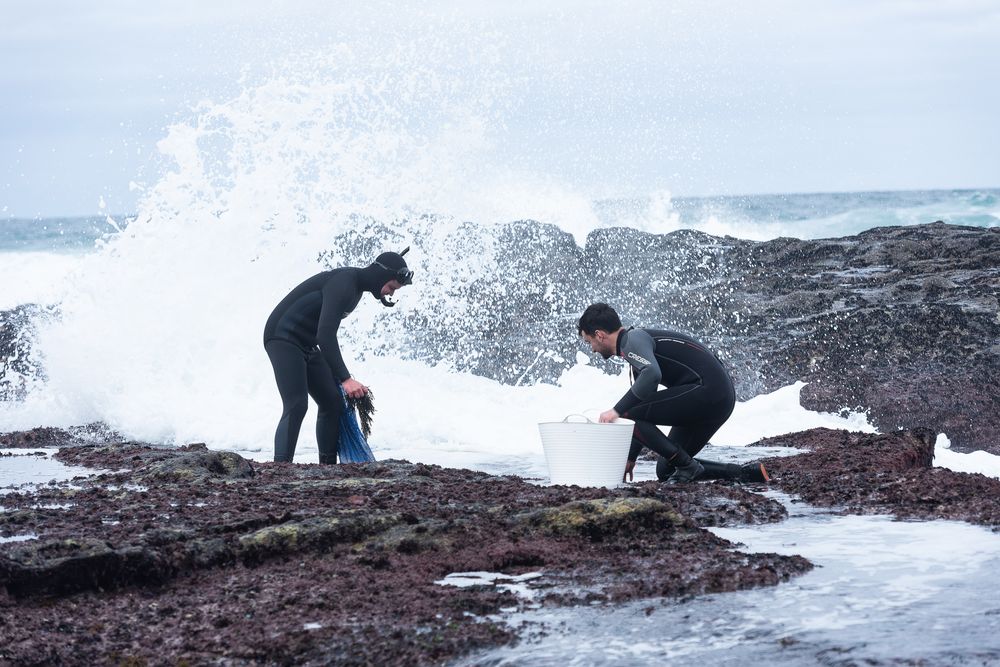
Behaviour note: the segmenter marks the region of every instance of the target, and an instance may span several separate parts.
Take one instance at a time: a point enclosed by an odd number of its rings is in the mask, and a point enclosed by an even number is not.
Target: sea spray
[[[56,298],[61,316],[39,324],[34,348],[45,374],[15,411],[23,423],[77,423],[101,421],[136,437],[166,442],[211,438],[232,446],[261,442],[276,397],[261,343],[261,328],[272,306],[296,283],[325,267],[367,264],[379,251],[414,245],[410,263],[417,272],[417,284],[403,293],[404,305],[391,312],[366,299],[343,327],[342,343],[352,364],[373,356],[416,356],[437,337],[461,335],[475,320],[489,328],[509,277],[499,281],[498,238],[491,222],[531,216],[529,192],[555,193],[552,181],[527,179],[519,189],[517,173],[492,166],[488,147],[496,140],[509,102],[507,76],[489,67],[497,46],[486,42],[463,46],[478,54],[481,72],[451,72],[455,46],[436,38],[402,41],[395,50],[375,52],[359,41],[281,62],[280,73],[223,102],[203,101],[190,119],[172,125],[158,146],[171,169],[145,193],[133,221],[80,261]],[[433,359],[472,371],[482,350],[467,343],[449,359]],[[554,293],[535,276],[517,276],[543,293]],[[507,374],[517,378],[525,369],[511,367]],[[429,340],[418,340],[422,331],[431,331]]]

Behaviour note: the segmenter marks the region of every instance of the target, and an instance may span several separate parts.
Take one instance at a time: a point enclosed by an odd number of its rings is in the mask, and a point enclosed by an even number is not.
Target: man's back
[[[645,369],[646,362],[655,362],[660,370],[658,383],[668,387],[691,384],[731,389],[732,383],[728,373],[714,354],[700,342],[685,334],[670,330],[641,328],[624,330],[619,338],[619,352],[630,364],[635,374]],[[647,359],[651,349],[653,358]]]
[[[321,314],[326,318],[335,318],[337,323],[353,310],[360,299],[362,291],[357,282],[357,275],[361,269],[345,267],[319,273],[307,279],[294,288],[282,299],[269,316],[264,331],[264,341],[275,339],[287,340],[307,349],[316,346]],[[332,306],[336,312],[324,313],[324,304],[328,309]]]

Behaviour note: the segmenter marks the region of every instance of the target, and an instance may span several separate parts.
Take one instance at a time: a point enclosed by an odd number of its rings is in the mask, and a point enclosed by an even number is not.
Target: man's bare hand
[[[599,423],[609,423],[613,422],[619,418],[619,414],[615,409],[611,409],[600,414],[599,419]]]
[[[346,394],[352,398],[360,398],[368,393],[368,388],[359,382],[352,378],[349,378],[343,382],[343,387]]]
[[[633,472],[636,462],[635,460],[629,460],[626,464],[625,471],[623,475],[623,483],[627,481],[634,481],[634,476]]]

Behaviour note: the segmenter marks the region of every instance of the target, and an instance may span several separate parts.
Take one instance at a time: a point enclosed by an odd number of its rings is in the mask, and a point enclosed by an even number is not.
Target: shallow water
[[[1000,664],[1000,604],[995,595],[996,573],[1000,567],[1000,534],[954,521],[900,522],[884,516],[841,516],[795,504],[788,497],[773,493],[789,507],[792,517],[779,525],[712,530],[724,538],[747,545],[742,550],[804,555],[817,566],[812,572],[772,588],[704,596],[688,601],[648,600],[625,605],[531,611],[509,615],[509,623],[523,627],[528,638],[518,646],[487,652],[458,663],[465,665],[733,665],[876,664],[923,660],[932,665]]]
[[[0,449],[0,494],[22,490],[26,487],[36,486],[52,482],[68,481],[80,476],[91,476],[98,473],[95,470],[77,466],[69,466],[53,458],[59,448],[38,448],[34,449]]]

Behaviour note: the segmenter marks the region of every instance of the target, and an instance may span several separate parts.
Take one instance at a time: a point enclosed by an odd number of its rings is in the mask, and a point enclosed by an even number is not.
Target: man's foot
[[[677,467],[675,471],[669,476],[665,483],[668,484],[674,484],[691,482],[699,476],[704,470],[703,466],[696,460],[692,459],[689,465]]]
[[[771,479],[766,469],[762,463],[756,462],[743,465],[740,470],[739,481],[747,483],[768,483]]]

